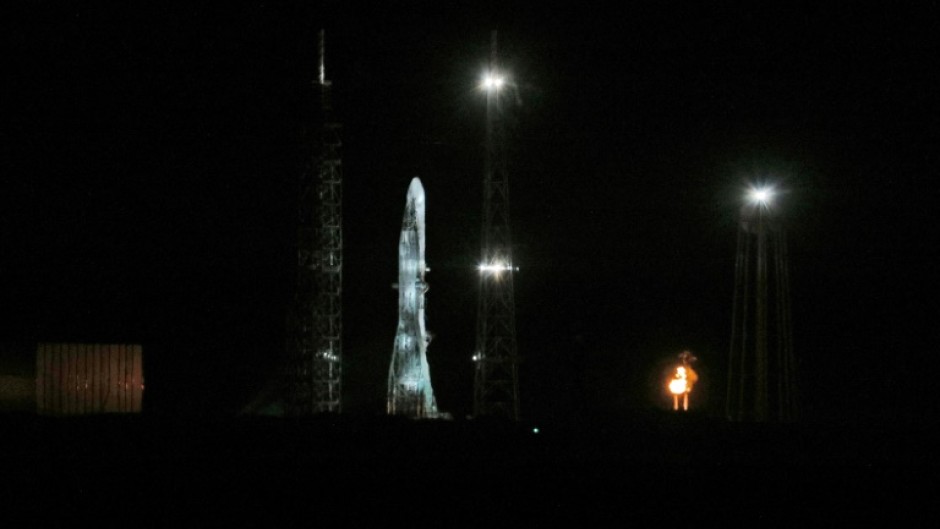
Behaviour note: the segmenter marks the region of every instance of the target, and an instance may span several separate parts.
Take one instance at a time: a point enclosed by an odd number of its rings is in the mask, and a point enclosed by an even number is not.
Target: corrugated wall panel
[[[142,410],[144,383],[141,345],[135,344],[84,344],[40,343],[37,349],[36,366],[37,411],[42,414],[57,415],[108,413],[138,413]]]

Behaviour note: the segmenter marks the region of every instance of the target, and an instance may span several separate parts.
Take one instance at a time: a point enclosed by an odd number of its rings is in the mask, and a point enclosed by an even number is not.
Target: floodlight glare
[[[499,89],[503,85],[504,81],[503,77],[496,75],[492,74],[488,74],[484,77],[483,84],[483,88],[488,90],[493,89]]]
[[[518,267],[514,268],[514,267],[508,264],[497,262],[498,263],[486,264],[482,264],[478,265],[478,270],[481,272],[498,273],[504,271],[518,271]]]
[[[769,199],[771,195],[769,191],[765,189],[756,189],[751,192],[751,199],[756,202],[762,203],[766,203]]]

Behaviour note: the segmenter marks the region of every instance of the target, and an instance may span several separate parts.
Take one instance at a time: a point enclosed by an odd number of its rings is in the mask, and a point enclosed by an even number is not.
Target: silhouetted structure
[[[509,188],[506,153],[504,119],[499,95],[505,88],[505,80],[498,64],[496,30],[491,34],[491,52],[485,88],[487,93],[483,216],[479,291],[475,361],[474,414],[499,416],[519,420],[518,361],[515,325],[513,275],[516,270],[513,263],[509,208]]]
[[[778,214],[774,212],[767,193],[757,191],[741,211],[738,232],[733,303],[731,345],[729,354],[726,414],[729,419],[739,421],[792,421],[797,418],[798,404],[796,385],[796,368],[792,344],[792,332],[786,235]]]
[[[340,150],[339,124],[332,120],[331,83],[325,76],[325,55],[324,34],[322,30],[319,35],[319,68],[320,118],[316,157],[312,168],[302,175],[299,192],[297,252],[297,279],[290,334],[289,413],[293,415],[341,411],[342,325],[341,293],[343,252],[342,229],[342,165]]]
[[[0,344],[0,412],[35,413],[54,416],[140,413],[143,409],[144,383],[143,350],[140,344],[44,343]]]

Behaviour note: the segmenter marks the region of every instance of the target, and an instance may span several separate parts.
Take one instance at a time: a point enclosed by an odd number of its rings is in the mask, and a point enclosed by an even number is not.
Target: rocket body
[[[398,279],[399,309],[398,323],[388,380],[387,413],[397,415],[402,415],[418,418],[433,417],[437,415],[437,408],[431,383],[426,353],[430,339],[425,326],[425,295],[428,288],[425,278],[426,269],[425,254],[425,194],[420,178],[414,177],[408,189],[399,245],[399,275]]]

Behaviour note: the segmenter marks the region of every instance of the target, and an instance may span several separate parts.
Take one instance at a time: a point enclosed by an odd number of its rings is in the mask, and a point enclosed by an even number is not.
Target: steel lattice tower
[[[342,323],[341,289],[342,285],[342,173],[340,125],[332,119],[331,82],[326,80],[324,31],[319,32],[319,75],[317,85],[320,98],[318,126],[312,167],[302,175],[300,185],[297,252],[297,281],[291,335],[292,362],[289,411],[293,415],[341,411]]]
[[[783,422],[796,420],[798,411],[795,360],[793,350],[786,234],[778,215],[772,212],[767,195],[755,192],[753,201],[742,208],[739,224],[736,255],[731,344],[729,356],[726,413],[729,419],[738,421]]]
[[[485,156],[485,167],[483,189],[483,208],[479,297],[475,355],[474,416],[492,415],[519,420],[518,361],[515,322],[513,275],[517,269],[513,266],[509,206],[509,186],[507,166],[503,109],[500,103],[500,91],[504,84],[498,62],[496,30],[491,33],[491,46],[488,77],[485,86],[487,90]]]

